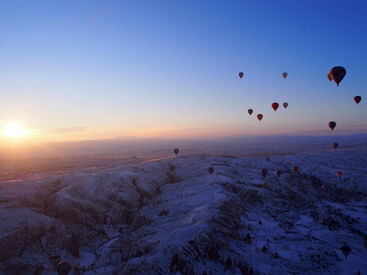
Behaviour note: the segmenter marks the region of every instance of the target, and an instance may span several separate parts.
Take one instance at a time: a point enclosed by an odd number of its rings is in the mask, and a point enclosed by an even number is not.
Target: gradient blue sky
[[[339,129],[352,132],[366,132],[367,70],[367,1],[147,1],[32,1],[0,0],[0,126],[10,121],[16,121],[52,140],[111,138],[118,136],[213,136],[247,134],[324,133],[330,120],[336,120]],[[326,75],[331,67],[342,64],[347,70],[347,75],[339,87],[327,80]],[[275,114],[269,105],[274,101],[290,103],[287,110],[280,108]],[[248,107],[264,114],[262,123],[247,114]],[[364,97],[358,106],[352,101],[355,94]],[[240,70],[246,73],[241,81],[237,75]],[[285,81],[281,76],[283,70],[289,74]]]

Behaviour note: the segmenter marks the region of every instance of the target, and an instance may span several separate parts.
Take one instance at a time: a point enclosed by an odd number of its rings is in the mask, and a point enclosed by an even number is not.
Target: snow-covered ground
[[[147,160],[135,158],[127,160],[85,160],[85,164],[59,163],[54,167],[50,160],[46,170],[44,161],[37,165],[28,166],[27,174],[12,164],[1,170],[0,197],[0,274],[66,274],[70,267],[70,274],[294,274],[367,274],[367,147],[360,148],[347,148],[340,150],[319,152],[253,156],[233,156],[229,154],[193,155]],[[263,168],[268,168],[268,173],[264,179],[258,171]],[[336,171],[343,171],[343,178],[337,179]],[[299,166],[299,173],[292,172],[293,165]],[[214,174],[207,173],[209,166],[214,168]],[[277,178],[274,170],[281,170],[282,174]]]

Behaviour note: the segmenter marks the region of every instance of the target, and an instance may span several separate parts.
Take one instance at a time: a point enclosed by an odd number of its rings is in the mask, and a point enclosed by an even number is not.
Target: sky
[[[83,1],[35,1],[0,0],[0,130],[10,123],[18,123],[27,129],[28,133],[23,139],[29,142],[45,142],[118,138],[127,136],[172,138],[213,137],[240,135],[306,134],[330,134],[327,124],[331,119],[337,122],[336,134],[367,132],[367,69],[367,34],[367,1],[188,1]],[[348,72],[339,87],[327,80],[326,75],[332,66],[343,65]],[[281,106],[276,113],[269,107],[273,101],[290,103],[286,111]],[[352,100],[355,95],[363,96],[359,106]],[[265,117],[260,123],[256,118],[256,113],[262,113]],[[247,113],[248,108],[255,109],[251,118]],[[238,76],[239,71],[246,73],[242,80]],[[288,73],[287,79],[282,78],[283,71]],[[4,136],[0,141],[5,142],[8,138]]]

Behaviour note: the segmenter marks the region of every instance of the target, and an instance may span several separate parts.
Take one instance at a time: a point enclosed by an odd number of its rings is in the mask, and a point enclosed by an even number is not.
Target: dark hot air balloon
[[[243,78],[244,74],[243,72],[239,72],[238,75],[241,79]]]
[[[262,168],[261,170],[260,168],[260,174],[265,178],[267,174],[268,170],[266,168]]]
[[[283,72],[282,77],[283,75],[283,77],[285,80],[288,74],[287,72]]]
[[[358,105],[362,99],[361,96],[356,96],[355,95],[354,100]]]
[[[298,172],[299,168],[298,166],[293,166],[292,170],[295,172]]]
[[[336,126],[336,122],[334,121],[330,121],[329,124],[328,124],[331,130],[335,130],[334,129]]]
[[[112,218],[109,216],[108,215],[105,219],[105,223],[106,225],[110,225],[112,222]]]
[[[180,149],[176,148],[174,150],[175,155],[177,156],[179,154],[179,150]]]
[[[69,274],[69,271],[70,273],[72,267],[71,266],[69,263],[62,261],[60,261],[57,265],[56,269],[59,275],[60,274]]]
[[[248,109],[249,116],[250,115],[252,115],[253,111],[253,109]]]
[[[209,167],[208,170],[208,171],[211,175],[212,173],[213,175],[214,169],[213,167]]]
[[[344,67],[340,66],[335,66],[337,67],[333,67],[330,71],[329,74],[332,80],[339,86],[339,83],[342,81],[346,74],[346,71]]]
[[[276,171],[275,169],[275,174],[277,177],[281,177],[280,176],[282,173],[282,171],[278,169]]]
[[[344,172],[339,171],[336,173],[339,179],[342,177],[343,173]]]
[[[286,102],[285,103],[284,101],[283,106],[285,109],[288,107],[288,103]]]
[[[335,142],[336,143],[333,143],[332,147],[334,148],[332,149],[337,149],[339,145],[339,144]]]
[[[340,248],[346,259],[348,257],[352,250],[348,245],[345,244]],[[357,275],[361,275],[360,271],[359,273],[358,271]]]
[[[259,121],[261,121],[263,117],[263,115],[262,114],[258,114],[257,117]]]
[[[273,102],[275,103],[271,103],[273,104],[271,105],[275,112],[278,108],[279,106],[280,105],[276,102]]]

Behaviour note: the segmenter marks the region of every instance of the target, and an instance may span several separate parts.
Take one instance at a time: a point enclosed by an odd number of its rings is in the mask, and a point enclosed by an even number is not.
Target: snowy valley
[[[175,157],[171,156],[151,159],[135,158],[108,161],[90,160],[79,166],[69,165],[74,169],[57,168],[44,171],[32,168],[33,174],[21,177],[17,168],[13,172],[19,177],[13,177],[2,170],[2,181],[0,185],[0,274],[7,274],[359,274],[366,274],[367,267],[367,147],[362,147],[277,155],[264,152],[256,156],[242,156],[227,154],[192,154]],[[338,179],[335,173],[341,169],[344,177]],[[259,171],[267,168],[267,174],[264,178]],[[300,168],[297,173],[291,169],[295,164]],[[215,168],[212,174],[208,172],[209,167]],[[275,174],[275,170],[282,171],[279,177]]]

